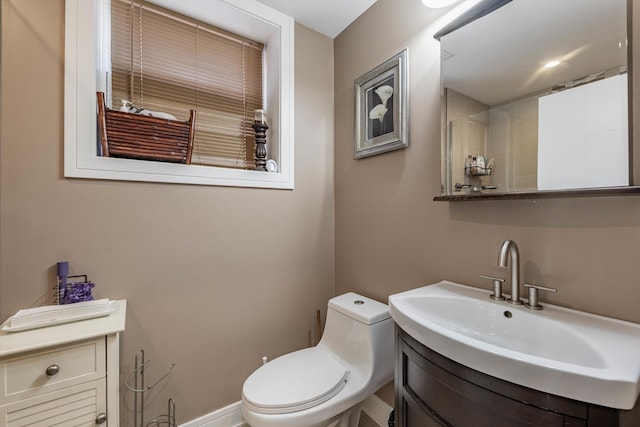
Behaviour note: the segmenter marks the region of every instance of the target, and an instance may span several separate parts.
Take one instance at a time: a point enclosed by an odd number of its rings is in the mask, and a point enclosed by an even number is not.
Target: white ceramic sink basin
[[[496,377],[541,391],[582,401],[619,409],[632,409],[640,392],[640,325],[547,304],[542,311],[534,311],[502,301],[491,301],[489,291],[446,281],[389,296],[389,308],[392,318],[408,334],[431,349],[461,364]]]

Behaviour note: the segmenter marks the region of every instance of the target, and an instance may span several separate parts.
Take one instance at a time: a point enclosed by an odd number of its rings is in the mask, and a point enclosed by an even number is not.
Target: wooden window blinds
[[[113,108],[119,108],[122,100],[130,100],[136,107],[171,113],[180,120],[188,120],[190,108],[197,110],[197,114],[192,164],[250,169],[254,167],[254,132],[252,128],[255,109],[263,108],[263,45],[145,2],[137,0],[111,0],[111,91]]]

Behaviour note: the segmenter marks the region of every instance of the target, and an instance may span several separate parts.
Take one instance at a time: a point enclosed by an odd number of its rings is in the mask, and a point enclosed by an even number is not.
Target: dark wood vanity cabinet
[[[422,345],[396,326],[395,427],[521,427],[640,427],[640,404],[630,411],[617,410],[577,401],[526,388],[476,371],[451,360]]]

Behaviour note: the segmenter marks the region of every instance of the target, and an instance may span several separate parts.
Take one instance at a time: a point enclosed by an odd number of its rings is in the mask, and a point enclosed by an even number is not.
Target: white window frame
[[[269,156],[278,162],[278,172],[268,172],[195,165],[189,165],[97,156],[96,91],[106,92],[107,75],[110,66],[109,55],[110,44],[108,11],[109,0],[66,0],[65,7],[64,168],[64,177],[229,186],[294,189],[294,20],[254,0],[151,0],[155,4],[265,44],[265,101],[269,124],[268,141]]]

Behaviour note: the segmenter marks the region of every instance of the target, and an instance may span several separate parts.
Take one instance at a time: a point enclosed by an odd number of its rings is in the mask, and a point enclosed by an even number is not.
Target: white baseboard
[[[241,401],[239,401],[201,417],[180,425],[180,427],[248,427],[242,415],[242,406]],[[387,427],[388,423],[388,418],[392,408],[382,400],[375,395],[372,395],[363,402],[362,411],[373,421],[380,427]]]
[[[242,407],[241,400],[232,404],[201,417],[180,425],[180,427],[249,427],[244,420],[242,413]]]

